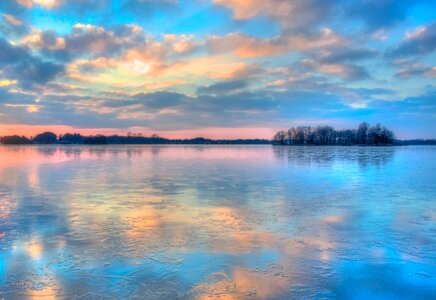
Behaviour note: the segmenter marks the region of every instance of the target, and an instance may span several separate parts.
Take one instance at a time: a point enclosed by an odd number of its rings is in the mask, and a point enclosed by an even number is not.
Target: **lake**
[[[100,146],[0,146],[0,299],[331,299],[436,299],[436,146],[372,147],[186,146],[107,145]]]

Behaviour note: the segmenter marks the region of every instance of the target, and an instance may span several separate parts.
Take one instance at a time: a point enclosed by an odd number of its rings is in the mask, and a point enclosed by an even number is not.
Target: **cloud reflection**
[[[358,291],[359,295],[371,295],[376,292],[370,283],[379,278],[380,269],[375,264],[406,274],[413,270],[412,280],[402,278],[399,282],[411,289],[410,295],[429,296],[434,295],[433,278],[434,239],[430,223],[434,218],[428,198],[435,193],[422,176],[434,168],[432,148],[329,147],[211,146],[72,146],[43,148],[38,146],[0,147],[0,172],[0,273],[5,279],[2,283],[3,295],[6,299],[39,297],[100,298],[111,295],[117,298],[145,298],[251,299],[273,299],[331,297],[349,295],[347,280],[357,280],[349,272],[364,273],[363,288]],[[387,285],[386,295],[396,297],[395,282],[385,281]],[[413,160],[418,171],[412,174],[403,164]]]

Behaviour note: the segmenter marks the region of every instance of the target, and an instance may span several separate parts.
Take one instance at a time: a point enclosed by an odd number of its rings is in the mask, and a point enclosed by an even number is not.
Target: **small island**
[[[396,142],[394,132],[379,124],[372,126],[366,122],[362,122],[357,129],[347,129],[337,130],[330,126],[321,126],[315,127],[307,126],[293,127],[287,130],[283,130],[276,133],[272,140],[272,145],[392,145]]]

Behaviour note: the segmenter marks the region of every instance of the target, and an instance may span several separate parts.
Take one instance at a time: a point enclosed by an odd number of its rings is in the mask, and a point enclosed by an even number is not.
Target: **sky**
[[[154,133],[171,138],[190,138],[201,136],[212,138],[270,138],[277,130],[302,125],[330,125],[338,129],[357,127],[360,122],[381,123],[395,132],[398,138],[436,138],[436,2],[432,0],[207,0],[1,0],[0,5],[0,135],[17,134],[29,136],[49,130],[59,134],[69,132],[113,134],[140,133],[147,136]]]

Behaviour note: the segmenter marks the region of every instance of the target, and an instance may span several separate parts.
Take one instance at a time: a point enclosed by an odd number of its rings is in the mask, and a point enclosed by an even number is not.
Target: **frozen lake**
[[[264,299],[335,298],[358,299],[436,299],[436,146],[384,147],[283,147],[261,146],[110,146],[0,146],[0,299]]]

